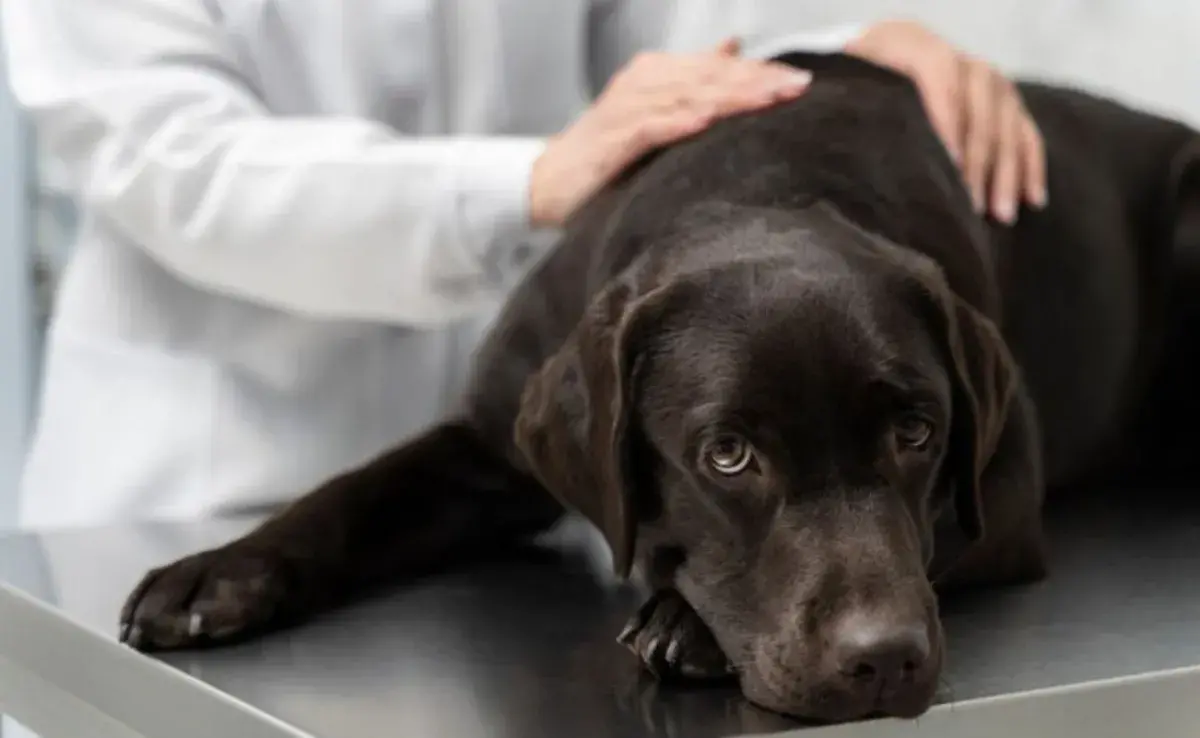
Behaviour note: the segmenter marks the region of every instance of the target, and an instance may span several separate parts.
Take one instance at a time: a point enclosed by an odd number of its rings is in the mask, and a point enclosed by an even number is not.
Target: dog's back
[[[801,99],[766,112],[724,121],[700,136],[648,158],[586,206],[571,223],[560,246],[517,291],[480,356],[478,381],[468,404],[488,436],[506,443],[525,380],[573,329],[592,294],[634,260],[677,247],[670,234],[707,227],[700,204],[796,209],[824,200],[864,228],[935,258],[959,296],[1001,324],[1039,409],[1049,480],[1055,483],[1077,472],[1118,430],[1147,380],[1159,348],[1177,192],[1174,178],[1194,133],[1184,126],[1080,92],[1041,84],[1022,84],[1023,95],[1047,142],[1049,205],[1045,212],[1023,210],[1015,228],[989,226],[974,213],[956,168],[931,128],[916,90],[905,78],[848,57],[794,54],[783,60],[815,71],[815,83]]]
[[[1183,196],[1177,177],[1181,167],[1200,164],[1195,157],[1196,133],[1183,125],[1085,93],[1042,84],[1022,84],[1021,92],[1046,141],[1050,205],[1043,213],[1025,213],[1014,228],[991,228],[1005,302],[1003,330],[1022,368],[1039,413],[1049,481],[1064,483],[1075,473],[1095,470],[1097,454],[1117,451],[1129,440],[1125,434],[1162,359],[1173,254],[1180,247],[1173,226]]]

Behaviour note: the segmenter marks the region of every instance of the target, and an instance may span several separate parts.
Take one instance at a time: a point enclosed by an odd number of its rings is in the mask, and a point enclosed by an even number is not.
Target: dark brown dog
[[[931,705],[944,652],[933,586],[1026,582],[1045,573],[1041,512],[1044,487],[1079,479],[1137,423],[1169,330],[1191,330],[1169,303],[1171,284],[1200,245],[1200,140],[1182,125],[1074,91],[1030,84],[1020,88],[1048,143],[1049,209],[1022,213],[1016,228],[994,228],[977,216],[909,81],[848,57],[795,55],[786,59],[817,74],[803,99],[763,113],[729,120],[640,164],[578,213],[559,246],[515,293],[478,358],[476,380],[461,415],[306,496],[244,538],[150,573],[131,596],[122,617],[124,641],[145,650],[219,644],[294,623],[373,587],[427,572],[549,527],[566,508],[580,511],[604,532],[622,575],[637,561],[654,594],[621,637],[656,674],[703,678],[735,673],[751,700],[775,710],[825,720],[918,715]]]

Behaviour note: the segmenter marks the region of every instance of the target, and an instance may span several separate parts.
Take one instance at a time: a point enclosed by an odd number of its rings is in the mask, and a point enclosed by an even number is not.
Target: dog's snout
[[[934,605],[921,596],[888,598],[884,603],[873,597],[870,605],[851,604],[828,617],[809,638],[782,631],[775,637],[764,639],[754,653],[756,661],[739,671],[744,692],[756,705],[822,722],[838,722],[874,716],[915,719],[934,703],[943,657],[943,635]]]
[[[855,615],[843,620],[838,629],[835,642],[836,656],[840,672],[866,689],[877,688],[884,684],[896,686],[916,680],[930,657],[931,647],[924,621],[908,622],[884,618]]]
[[[840,680],[848,711],[855,715],[882,714],[897,717],[915,717],[928,708],[933,696],[939,669],[936,644],[932,642],[929,618],[919,615],[906,616],[900,611],[883,609],[879,611],[851,611],[838,620],[831,634],[830,667],[835,679]]]

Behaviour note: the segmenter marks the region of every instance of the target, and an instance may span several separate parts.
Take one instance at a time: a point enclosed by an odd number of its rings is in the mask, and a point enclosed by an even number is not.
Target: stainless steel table
[[[46,738],[158,736],[231,738],[417,736],[532,738],[715,737],[800,729],[788,720],[756,710],[727,689],[666,690],[639,676],[629,655],[612,641],[638,595],[606,579],[604,550],[582,523],[565,524],[541,549],[443,577],[343,610],[302,628],[231,649],[148,658],[115,643],[116,614],[124,595],[145,569],[195,549],[218,543],[244,530],[252,521],[227,521],[202,525],[149,525],[0,538],[0,713],[7,713]],[[806,738],[838,736],[1155,736],[1200,736],[1200,493],[1164,500],[1145,494],[1126,493],[1056,517],[1054,578],[1043,584],[953,599],[944,604],[950,647],[945,703],[917,722],[881,721],[807,731]]]

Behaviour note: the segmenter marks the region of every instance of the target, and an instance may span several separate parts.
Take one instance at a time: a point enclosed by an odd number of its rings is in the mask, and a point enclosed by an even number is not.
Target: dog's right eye
[[[917,451],[925,450],[934,436],[934,426],[925,418],[916,414],[908,414],[903,417],[895,424],[894,431],[897,441],[905,448]]]
[[[727,434],[719,437],[705,449],[705,460],[712,469],[719,474],[727,476],[734,476],[740,474],[750,467],[754,459],[754,452],[752,447],[743,437],[732,434]]]

